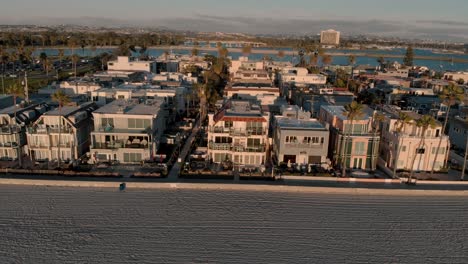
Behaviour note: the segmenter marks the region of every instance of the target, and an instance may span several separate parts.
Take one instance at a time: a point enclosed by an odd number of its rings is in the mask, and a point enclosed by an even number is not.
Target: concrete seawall
[[[377,189],[321,187],[294,186],[278,185],[241,184],[203,183],[159,183],[147,182],[143,183],[131,182],[126,182],[127,190],[138,189],[148,189],[152,190],[163,189],[199,190],[247,191],[302,193],[344,194],[367,195],[384,195],[431,196],[468,196],[468,191],[450,190],[413,190],[391,189]],[[0,178],[0,185],[7,185],[41,186],[52,187],[68,187],[91,188],[114,188],[118,191],[119,182],[80,181],[43,180],[23,179],[10,179]]]

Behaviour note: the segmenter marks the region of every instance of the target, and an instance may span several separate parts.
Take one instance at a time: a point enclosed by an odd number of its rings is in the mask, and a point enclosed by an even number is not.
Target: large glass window
[[[102,118],[101,120],[101,124],[104,126],[114,126],[114,122],[113,118]]]
[[[355,145],[354,154],[359,155],[364,155],[365,153],[365,142],[356,142]]]
[[[130,119],[132,118],[128,119],[128,128],[143,129],[150,127],[151,123],[152,122],[148,119]]]
[[[124,162],[140,162],[142,159],[142,157],[141,153],[124,153]]]

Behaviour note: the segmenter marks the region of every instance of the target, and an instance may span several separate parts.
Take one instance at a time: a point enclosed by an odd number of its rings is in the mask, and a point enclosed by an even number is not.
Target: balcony
[[[17,125],[8,125],[0,127],[0,134],[8,134],[6,135],[20,133],[21,131],[21,127]]]
[[[243,130],[233,129],[232,131],[231,129],[230,135],[236,137],[256,136],[260,136],[268,134],[266,129],[251,129]]]
[[[71,128],[63,126],[59,129],[58,127],[44,126],[40,126],[36,127],[30,127],[28,130],[29,134],[44,134],[59,133],[59,132],[64,134],[69,133],[73,133],[73,131]]]
[[[233,147],[233,151],[235,152],[239,152],[262,153],[266,151],[266,147],[265,145],[251,146],[238,145],[234,145]]]
[[[267,130],[262,128],[256,129],[237,129],[233,128],[215,127],[211,127],[209,130],[210,133],[219,133],[230,134],[230,136],[236,137],[255,136],[267,135]]]
[[[285,148],[303,149],[320,149],[324,148],[324,144],[318,144],[296,143],[286,143],[284,144]],[[326,148],[329,146],[325,147]]]
[[[209,132],[214,133],[230,133],[231,129],[230,128],[218,127],[211,127],[209,130]]]
[[[214,150],[219,150],[230,151],[231,149],[231,144],[229,143],[216,143],[210,142],[209,145],[209,149]]]
[[[104,142],[106,143],[95,142],[91,147],[91,148],[96,149],[119,149],[123,148],[140,149],[148,149],[149,145],[146,143],[147,144],[135,143],[127,144],[122,141],[118,142],[118,141],[114,142]]]
[[[14,148],[18,147],[18,143],[16,142],[6,142],[4,143],[0,143],[0,147]]]

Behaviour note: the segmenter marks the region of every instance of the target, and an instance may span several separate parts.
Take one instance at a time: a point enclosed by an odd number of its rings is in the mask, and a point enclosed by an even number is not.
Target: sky
[[[383,29],[384,33],[397,33],[401,31],[412,31],[409,27],[421,27],[426,34],[442,34],[446,29],[454,30],[446,34],[468,37],[468,0],[319,0],[163,0],[18,0],[0,0],[0,24],[18,24],[41,23],[49,24],[62,23],[107,24],[161,25],[168,28],[207,31],[244,31],[248,33],[261,33],[253,31],[267,31],[273,33],[278,30],[305,33],[307,21],[322,27],[328,26],[343,30],[353,29],[357,34],[362,26],[364,31],[369,30],[377,33]],[[298,26],[293,26],[299,21]]]

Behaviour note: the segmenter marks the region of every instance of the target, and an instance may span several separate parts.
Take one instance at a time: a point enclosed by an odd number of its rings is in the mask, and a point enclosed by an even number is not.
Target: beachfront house
[[[6,108],[0,110],[0,161],[9,161],[13,162],[4,166],[21,165],[22,157],[27,154],[27,143],[26,130],[27,126],[37,120],[41,114],[45,113],[50,107],[46,104],[43,103],[39,104],[33,104],[26,106],[17,105]]]
[[[394,166],[399,170],[431,171],[436,153],[438,152],[437,158],[434,169],[437,171],[445,167],[450,147],[450,142],[448,136],[443,135],[442,130],[442,125],[439,121],[434,129],[428,128],[425,136],[424,145],[420,146],[421,136],[420,138],[421,128],[416,126],[416,120],[422,117],[421,115],[410,111],[403,111],[395,106],[388,105],[383,107],[384,118],[380,125],[382,128],[380,146],[380,159],[379,161],[382,166],[393,170]],[[399,116],[401,112],[408,114],[413,120],[410,124],[402,125],[399,121]],[[442,136],[442,143],[437,151],[438,144]],[[414,157],[415,161],[413,168],[410,166]],[[395,165],[395,155],[399,156]]]
[[[126,100],[122,99],[114,101],[93,112],[94,122],[94,130],[91,134],[92,144],[90,152],[92,163],[115,161],[126,164],[139,163],[143,161],[153,159],[159,146],[161,138],[166,127],[167,114],[166,111],[166,102],[161,98],[156,98],[152,99],[148,99],[143,102],[133,99]]]
[[[93,129],[93,125],[91,113],[98,108],[95,103],[90,102],[75,106],[64,106],[60,109],[58,107],[45,113],[28,128],[27,137],[29,155],[33,161],[40,162],[46,162],[57,161],[60,156],[61,161],[71,162],[79,159],[89,151],[90,141],[90,134]]]
[[[275,116],[274,121],[273,144],[272,148],[273,154],[273,160],[278,163],[286,163],[309,164],[320,165],[326,162],[329,142],[329,125],[320,123],[317,119],[310,119],[310,112],[303,111],[296,105],[282,107],[282,116]]]
[[[345,110],[344,106],[334,106],[329,105],[322,106],[320,114],[320,121],[324,124],[330,125],[330,141],[328,153],[328,157],[332,160],[335,165],[341,165],[344,158],[347,168],[368,170],[372,171],[376,169],[380,138],[380,134],[377,132],[373,123],[374,111],[366,106],[363,115],[352,122],[345,115]],[[349,137],[349,140],[344,140]]]
[[[248,101],[234,100],[228,100],[225,104],[216,114],[212,113],[208,115],[209,119],[208,130],[208,154],[211,160],[215,163],[221,163],[225,161],[229,161],[233,162],[235,166],[244,167],[252,167],[257,168],[266,162],[268,147],[268,140],[269,114],[263,112],[259,105],[254,104]]]

